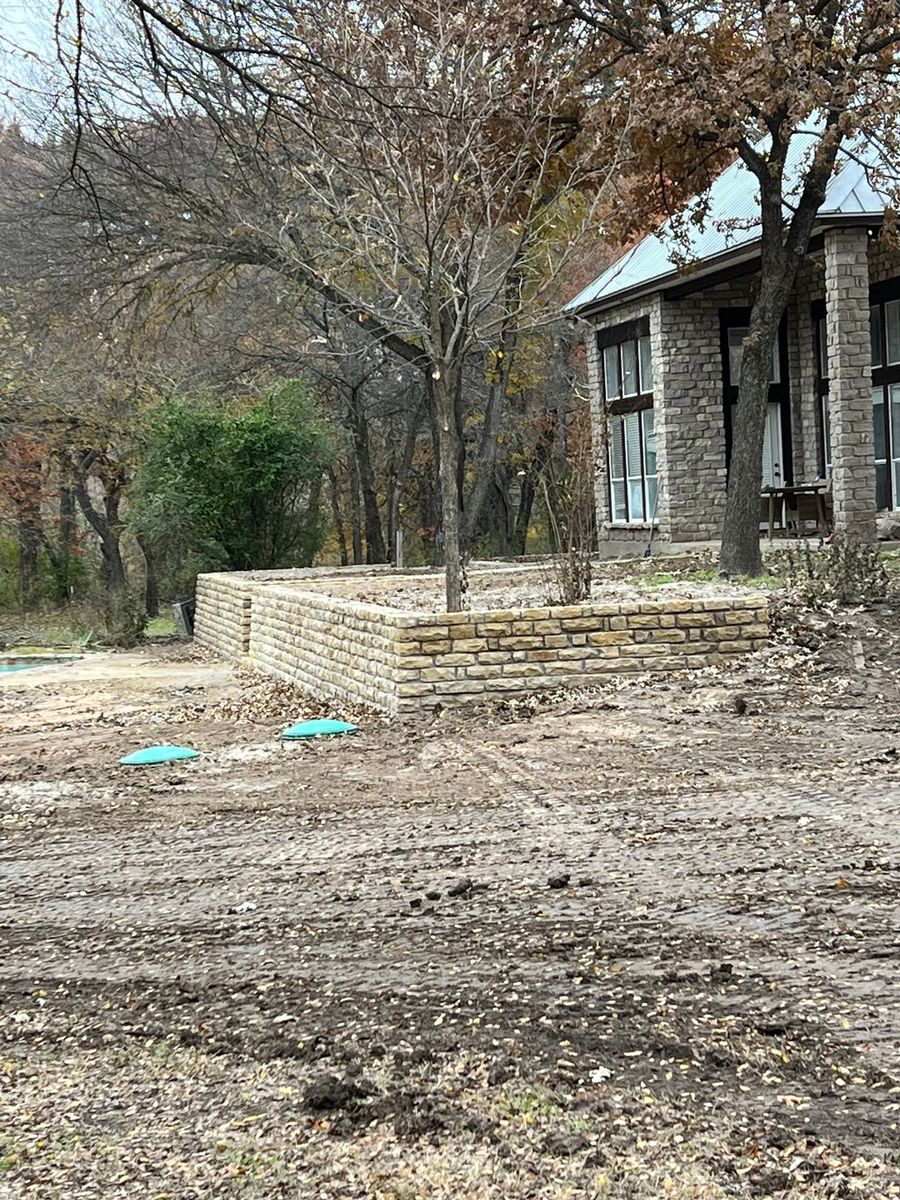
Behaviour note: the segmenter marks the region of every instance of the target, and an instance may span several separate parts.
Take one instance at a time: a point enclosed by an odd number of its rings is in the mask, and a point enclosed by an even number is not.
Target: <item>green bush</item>
[[[199,569],[245,570],[310,565],[324,535],[318,500],[323,473],[330,459],[330,442],[308,391],[297,381],[288,381],[262,401],[240,411],[182,401],[169,401],[152,412],[147,420],[133,498],[132,528],[154,548],[161,573],[175,592],[188,592]]]

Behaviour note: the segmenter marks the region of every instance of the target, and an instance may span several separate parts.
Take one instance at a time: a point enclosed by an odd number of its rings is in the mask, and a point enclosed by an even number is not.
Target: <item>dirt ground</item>
[[[631,559],[593,564],[592,601],[603,603],[681,597],[720,597],[724,594],[736,596],[760,590],[760,584],[725,583],[716,577],[712,556],[699,554],[641,560]],[[557,567],[549,560],[526,568],[474,569],[468,573],[463,601],[467,611],[485,611],[544,607],[565,602]],[[387,578],[359,578],[353,598],[408,612],[442,612],[445,605],[443,576],[432,574]],[[772,563],[777,563],[778,555],[770,555]]]
[[[75,664],[6,676],[0,683],[0,948],[0,1194],[4,1199],[256,1197],[515,1200],[900,1196],[900,1010],[897,979],[900,866],[900,622],[888,611],[827,620],[725,672],[708,671],[405,725],[357,711],[359,735],[302,745],[277,740],[287,721],[325,711],[291,691],[174,647],[139,653],[92,655]],[[142,770],[117,766],[121,754],[160,740],[194,745],[198,761]]]

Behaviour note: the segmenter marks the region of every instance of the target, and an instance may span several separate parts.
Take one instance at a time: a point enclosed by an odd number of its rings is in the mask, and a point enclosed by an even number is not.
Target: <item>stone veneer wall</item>
[[[398,712],[399,653],[397,647],[400,626],[393,610],[328,594],[317,590],[268,584],[258,586],[254,591],[249,653],[251,665],[299,685],[313,693]]]
[[[768,638],[767,599],[755,593],[716,599],[677,599],[448,614],[410,613],[333,594],[343,588],[271,584],[254,585],[250,642],[250,663],[320,695],[375,706],[399,715],[431,710],[437,703],[448,706],[562,686],[590,686],[621,673],[677,670],[711,665],[762,647]]]
[[[869,273],[870,283],[877,283],[897,278],[900,274],[900,249],[885,237],[881,236],[869,240],[868,249]]]
[[[754,278],[721,284],[672,300],[659,293],[610,310],[592,319],[592,332],[586,337],[593,426],[598,453],[597,508],[602,539],[646,539],[648,525],[617,525],[610,522],[605,445],[607,422],[595,332],[646,315],[649,319],[654,378],[654,412],[657,441],[657,466],[664,480],[660,495],[659,536],[662,541],[686,542],[720,537],[726,494],[725,434],[722,377],[721,310],[749,305]]]
[[[201,574],[197,579],[194,640],[203,647],[225,658],[240,658],[248,653],[250,640],[252,574],[247,573]]]
[[[313,586],[320,580],[353,577],[357,581],[351,585],[358,589],[360,577],[397,574],[392,564],[365,565],[339,567],[317,567],[200,574],[197,579],[194,639],[198,644],[226,658],[243,658],[250,652],[252,602],[255,591],[261,586],[266,588],[275,583],[294,584],[301,582]]]
[[[828,230],[825,236],[825,261],[829,379],[829,408],[831,428],[835,530],[853,540],[867,542],[875,539],[875,491],[874,438],[871,390],[868,235],[865,228]]]
[[[721,536],[727,486],[724,400],[723,395],[721,309],[748,306],[754,280],[745,279],[717,285],[675,300],[664,300],[662,307],[662,335],[664,354],[662,373],[662,402],[666,409],[663,423],[667,457],[671,539],[677,541],[717,539]]]

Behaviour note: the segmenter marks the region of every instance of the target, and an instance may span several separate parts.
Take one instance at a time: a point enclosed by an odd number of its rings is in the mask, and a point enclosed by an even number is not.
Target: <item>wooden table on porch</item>
[[[767,486],[762,489],[762,500],[768,500],[768,539],[773,541],[776,515],[780,504],[781,522],[782,530],[786,532],[785,512],[788,507],[799,511],[799,503],[790,504],[801,497],[811,496],[815,498],[816,521],[820,535],[824,536],[828,529],[828,523],[825,502],[826,485],[825,480],[808,484]]]

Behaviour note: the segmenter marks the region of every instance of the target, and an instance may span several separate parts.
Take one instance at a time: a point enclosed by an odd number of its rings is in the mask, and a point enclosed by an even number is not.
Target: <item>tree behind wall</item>
[[[323,536],[320,508],[323,477],[330,460],[329,441],[310,397],[299,383],[288,381],[263,400],[237,412],[178,401],[167,402],[150,414],[134,490],[133,528],[160,561],[171,565],[185,558],[226,569],[245,570],[310,565]]]
[[[875,141],[897,162],[900,127],[900,27],[896,0],[772,0],[730,0],[727,4],[677,0],[657,5],[637,0],[554,0],[544,12],[548,20],[568,17],[584,78],[614,63],[618,79],[617,98],[633,115],[633,146],[641,166],[659,185],[644,190],[644,219],[677,207],[687,190],[704,188],[724,162],[739,156],[754,177],[760,196],[762,269],[742,356],[720,563],[724,575],[757,575],[761,570],[758,517],[764,427],[771,362],[779,326],[841,151],[849,153],[859,137]],[[797,137],[811,133],[807,153],[797,156]],[[703,194],[690,217],[703,221]]]
[[[80,187],[53,191],[54,209],[96,242],[94,287],[106,284],[116,267],[131,281],[257,267],[276,273],[301,295],[311,291],[420,377],[427,390],[440,479],[441,530],[449,609],[459,608],[462,546],[489,489],[502,427],[503,387],[493,389],[474,455],[478,477],[466,493],[467,374],[473,361],[501,361],[524,328],[543,321],[557,302],[553,281],[567,253],[591,227],[592,205],[613,169],[617,143],[580,119],[582,103],[571,93],[567,45],[552,33],[533,51],[528,37],[513,35],[504,14],[472,1],[448,9],[407,2],[331,5],[321,11],[269,0],[250,6],[233,0],[184,4],[175,22],[164,5],[126,3],[121,10],[141,16],[110,37],[87,21],[63,47],[79,98],[59,160]],[[131,96],[135,119],[126,125],[121,118],[121,94]]]

